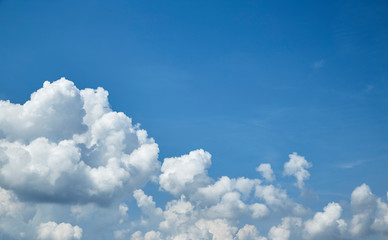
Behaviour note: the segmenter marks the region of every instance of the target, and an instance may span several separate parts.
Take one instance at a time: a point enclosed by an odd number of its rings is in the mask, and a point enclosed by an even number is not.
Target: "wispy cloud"
[[[325,62],[322,58],[321,60],[316,61],[312,64],[312,68],[315,70],[318,70],[324,67],[325,66]]]
[[[365,162],[367,161],[365,160],[358,160],[354,161],[345,163],[339,165],[339,168],[348,169],[356,167],[364,163]]]
[[[364,90],[366,94],[367,92],[367,94],[371,93],[374,88],[374,86],[370,84],[369,84],[365,86],[365,90]]]

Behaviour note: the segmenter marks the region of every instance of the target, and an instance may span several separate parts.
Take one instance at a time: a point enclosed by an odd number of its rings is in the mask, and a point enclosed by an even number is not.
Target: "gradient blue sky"
[[[224,175],[254,177],[259,174],[253,169],[261,162],[271,163],[280,183],[287,188],[290,195],[320,210],[327,202],[347,199],[354,188],[366,182],[377,196],[386,196],[388,182],[388,1],[145,1],[22,1],[0,0],[0,99],[23,104],[47,80],[51,82],[65,76],[81,89],[100,86],[109,91],[109,98],[112,109],[123,112],[139,123],[160,146],[160,159],[185,154],[194,149],[203,148],[212,154],[212,165],[208,174],[215,179]],[[291,152],[297,152],[313,164],[310,179],[305,183],[311,194],[302,198],[293,186],[294,178],[281,176],[284,163]],[[154,192],[157,187],[148,186]]]

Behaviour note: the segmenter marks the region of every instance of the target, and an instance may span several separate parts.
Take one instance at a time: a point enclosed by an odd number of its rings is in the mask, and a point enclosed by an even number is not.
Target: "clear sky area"
[[[126,239],[130,240],[187,239],[241,240],[246,239],[289,240],[300,239],[388,239],[388,1],[359,1],[155,1],[151,0],[81,1],[0,0],[0,238],[8,240],[21,239]]]

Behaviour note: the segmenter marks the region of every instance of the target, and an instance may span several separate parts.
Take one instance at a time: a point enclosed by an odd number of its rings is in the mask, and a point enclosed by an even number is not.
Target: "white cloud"
[[[255,203],[251,205],[245,204],[240,198],[240,194],[236,192],[229,192],[224,195],[219,203],[213,206],[208,209],[206,215],[211,218],[222,218],[237,219],[243,215],[250,213],[251,217],[256,219],[265,217],[269,215],[269,210],[266,205],[259,203]]]
[[[220,202],[216,205],[211,207],[208,211],[208,215],[212,218],[237,218],[242,215],[242,214],[248,210],[247,206],[240,199],[240,194],[236,192],[229,192],[224,195],[223,196]]]
[[[131,235],[131,240],[161,240],[163,239],[159,236],[161,235],[160,232],[152,231],[150,231],[143,235],[143,233],[139,231],[136,232]]]
[[[160,223],[159,227],[165,231],[168,230],[168,232],[181,232],[185,229],[188,224],[191,225],[196,218],[194,208],[195,207],[182,196],[181,199],[168,202],[166,206],[166,210],[163,212],[164,220]]]
[[[241,198],[244,194],[248,197],[255,184],[259,184],[259,181],[242,178],[236,179],[231,179],[224,177],[213,185],[207,187],[224,186],[219,189],[226,189],[226,191],[219,191],[219,197],[214,202],[204,201],[208,204],[199,204],[198,198],[188,199],[182,194],[180,200],[172,200],[167,203],[164,210],[157,210],[151,196],[146,196],[142,190],[136,190],[134,195],[137,200],[138,205],[147,216],[151,216],[149,220],[142,218],[142,222],[146,221],[147,225],[147,231],[156,231],[161,233],[160,237],[163,239],[232,239],[237,238],[237,234],[238,227],[230,223],[243,216],[250,216],[257,219],[268,216],[269,212],[268,208],[263,204],[258,203],[246,204]],[[133,239],[142,239],[143,235],[141,231],[132,236]],[[249,234],[246,229],[240,231],[240,237]],[[150,224],[151,219],[159,219],[159,224]]]
[[[287,240],[290,238],[291,234],[292,228],[299,227],[302,225],[302,221],[300,218],[290,217],[284,217],[286,218],[282,218],[282,223],[277,226],[273,226],[270,230],[268,234],[269,239],[274,240]]]
[[[306,170],[312,166],[312,164],[306,160],[303,156],[301,156],[294,152],[294,153],[290,154],[289,156],[290,160],[284,164],[284,175],[289,176],[295,176],[297,180],[296,186],[303,191],[304,187],[304,180],[308,179],[310,177],[310,173]]]
[[[269,215],[269,210],[266,205],[259,203],[255,203],[251,205],[249,205],[249,208],[252,212],[252,218],[256,219],[265,217]]]
[[[373,229],[376,231],[386,234],[388,234],[388,205],[385,203],[380,199],[378,199],[377,202],[377,210],[376,217],[372,225],[372,229]]]
[[[159,215],[163,212],[162,211],[160,208],[157,208],[155,203],[153,200],[152,196],[148,196],[144,194],[144,192],[140,189],[134,191],[134,195],[133,195],[137,202],[138,207],[140,207],[144,213],[145,213],[150,216]]]
[[[344,163],[342,163],[338,166],[341,168],[350,169],[358,166],[361,165],[367,161],[364,160],[355,160],[355,161]]]
[[[16,197],[13,193],[2,188],[0,188],[0,216],[13,217],[18,217],[18,216],[24,209],[24,208],[23,204],[19,203],[19,202]]]
[[[0,187],[0,236],[7,236],[11,239],[22,239],[26,236],[30,236],[34,234],[34,231],[26,222],[34,215],[35,211],[30,206],[19,201],[17,197],[12,191],[6,190]]]
[[[144,237],[144,240],[161,240],[160,236],[160,232],[150,231],[151,232],[147,232]]]
[[[141,231],[138,231],[134,232],[131,236],[131,240],[142,240],[144,239],[143,235]]]
[[[125,216],[123,217],[127,216],[128,206],[125,204],[121,204],[120,203],[119,208],[120,215]]]
[[[127,236],[130,231],[130,229],[120,229],[122,230],[118,230],[114,231],[114,238],[117,239],[122,239],[126,238],[126,234]]]
[[[259,203],[248,204],[244,202],[251,197],[251,194],[254,189],[254,187],[260,185],[261,181],[258,179],[251,179],[243,178],[231,179],[227,176],[223,176],[215,183],[202,188],[198,188],[196,193],[190,196],[190,200],[198,204],[202,207],[206,209],[206,216],[212,218],[237,218],[243,215],[249,215],[253,218],[262,218],[269,215],[269,210],[266,205]]]
[[[119,205],[119,215],[121,216],[121,220],[120,218],[119,223],[123,223],[126,219],[128,216],[128,206],[124,203],[123,203]]]
[[[256,171],[260,172],[264,179],[270,182],[274,181],[276,178],[274,174],[270,164],[266,163],[261,163],[256,169]]]
[[[255,191],[255,197],[259,198],[264,200],[266,204],[277,210],[281,210],[285,212],[290,213],[290,212],[297,216],[301,216],[306,214],[307,210],[306,208],[301,205],[294,202],[287,194],[285,190],[274,186],[275,185],[257,185]]]
[[[332,202],[325,207],[323,212],[318,212],[314,215],[313,219],[307,220],[304,225],[304,229],[307,234],[307,239],[314,239],[318,237],[320,239],[335,239],[338,234],[339,234],[340,228],[343,228],[343,220],[340,219],[342,211],[342,207],[337,203]]]
[[[193,199],[201,201],[202,204],[211,205],[219,202],[222,196],[229,192],[236,191],[239,193],[241,193],[244,198],[247,198],[256,185],[260,185],[261,181],[257,179],[249,179],[241,177],[236,179],[231,178],[224,176],[217,181],[213,184],[208,185],[204,187],[198,188],[196,193],[194,194]]]
[[[246,225],[237,232],[236,236],[237,240],[266,240],[266,238],[259,235],[259,233],[256,228],[255,226],[246,224]]]
[[[200,219],[196,224],[196,225],[199,229],[204,231],[210,233],[211,237],[212,240],[233,240],[234,233],[237,231],[237,228],[229,225],[226,220],[220,219],[210,220],[206,220]]]
[[[161,168],[162,173],[159,178],[159,183],[162,189],[166,190],[175,195],[181,194],[187,191],[191,191],[191,189],[195,189],[200,186],[207,183],[209,180],[206,169],[210,167],[211,163],[211,155],[207,152],[201,149],[193,151],[191,151],[188,155],[184,155],[180,157],[167,158],[165,159]]]
[[[73,83],[64,79],[62,79],[53,83],[45,82],[42,88],[31,95],[31,99],[22,105],[17,104],[13,104],[8,101],[0,101],[0,131],[5,138],[9,141],[13,141],[17,140],[26,143],[31,141],[40,137],[44,137],[52,141],[57,142],[64,139],[70,139],[76,133],[83,133],[87,127],[83,124],[82,119],[85,113],[79,90],[75,87]]]
[[[376,200],[370,189],[366,184],[362,184],[362,185],[358,187],[352,192],[351,197],[351,206],[354,213],[350,226],[350,232],[352,236],[364,236],[368,234],[370,226],[373,220],[372,217],[376,204]]]
[[[159,169],[160,165],[157,160],[159,149],[153,139],[147,137],[146,132],[132,123],[131,119],[121,113],[113,112],[109,107],[107,97],[108,93],[101,88],[95,89],[78,90],[72,82],[63,78],[53,83],[45,82],[43,87],[31,95],[31,100],[22,105],[13,104],[8,101],[0,101],[0,112],[5,113],[0,115],[0,135],[5,135],[0,141],[0,185],[12,190],[24,199],[30,199],[35,201],[62,202],[98,202],[103,204],[110,203],[116,196],[121,194],[123,189],[132,190],[145,184]]]
[[[39,225],[38,232],[38,239],[43,240],[62,240],[81,239],[82,237],[82,229],[78,226],[72,226],[71,224],[67,223],[62,223],[58,224],[54,222],[46,222],[48,223],[43,223]]]

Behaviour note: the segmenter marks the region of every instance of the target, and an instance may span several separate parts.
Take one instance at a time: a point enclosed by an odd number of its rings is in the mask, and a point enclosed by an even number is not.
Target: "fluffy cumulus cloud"
[[[352,192],[351,197],[351,206],[353,210],[354,214],[350,224],[350,231],[352,236],[364,236],[368,234],[369,228],[372,223],[373,219],[374,210],[375,208],[376,202],[375,198],[370,189],[366,184],[362,184],[362,185],[358,187]]]
[[[323,212],[317,212],[312,219],[306,220],[304,229],[309,239],[319,238],[320,239],[333,239],[337,238],[339,234],[344,227],[346,227],[346,223],[341,219],[340,219],[342,211],[341,206],[337,203],[330,203],[325,207]]]
[[[262,177],[266,180],[270,182],[274,181],[276,177],[275,176],[270,164],[266,163],[261,163],[256,169],[260,174],[261,172]]]
[[[257,185],[255,191],[255,196],[258,198],[263,200],[270,207],[275,210],[279,210],[285,213],[291,213],[297,216],[302,216],[307,213],[307,209],[300,204],[297,203],[290,198],[285,190],[281,188],[277,187],[273,185]]]
[[[296,185],[299,189],[303,190],[304,186],[304,181],[310,177],[310,173],[306,170],[312,166],[312,164],[306,160],[303,156],[301,156],[294,152],[294,153],[290,154],[289,156],[290,160],[284,164],[284,175],[289,176],[294,176],[297,180]]]
[[[210,167],[211,161],[211,154],[201,149],[194,151],[190,152],[188,155],[184,155],[180,157],[166,158],[163,163],[161,170],[162,173],[159,178],[159,181],[161,188],[175,195],[181,194],[185,191],[194,188],[198,187],[198,183],[202,185],[207,183],[208,179],[206,169]]]
[[[274,171],[268,163],[258,164],[257,170],[264,179],[255,178],[222,176],[216,179],[209,176],[207,170],[212,166],[211,154],[202,149],[195,150],[181,156],[172,156],[164,159],[161,163],[158,159],[159,147],[138,124],[133,124],[131,119],[123,113],[112,111],[108,101],[108,92],[101,88],[79,90],[73,82],[63,79],[53,82],[45,82],[42,88],[33,93],[30,100],[23,104],[15,104],[8,101],[0,101],[0,238],[5,240],[26,239],[87,239],[176,240],[200,239],[245,240],[344,239],[388,238],[388,206],[386,200],[375,196],[368,185],[362,184],[355,188],[350,197],[350,204],[329,203],[317,212],[300,203],[301,195],[294,198],[276,180]],[[310,175],[307,169],[313,166],[303,157],[293,152],[284,166],[283,175],[296,177],[296,186],[302,190]]]
[[[62,223],[58,224],[54,222],[46,222],[48,223],[43,223],[39,225],[38,232],[38,239],[45,240],[66,240],[77,239],[81,239],[82,235],[82,230],[80,227],[76,226],[72,226],[71,224],[67,223]]]
[[[50,202],[96,202],[104,204],[110,201],[113,196],[122,194],[124,189],[134,189],[146,183],[159,169],[158,154],[158,147],[152,138],[148,138],[146,132],[133,123],[125,114],[111,111],[107,98],[108,94],[103,88],[78,90],[73,83],[65,79],[61,79],[53,83],[45,82],[42,88],[31,95],[31,99],[22,105],[0,101],[0,135],[4,137],[0,139],[0,185],[13,191],[22,198],[34,200],[44,200]]]
[[[293,217],[283,217],[280,225],[271,227],[271,228],[268,234],[269,239],[274,240],[287,240],[289,239],[291,235],[291,231],[295,228],[301,227],[303,221],[299,218]]]
[[[22,105],[12,103],[8,101],[0,101],[0,186],[10,191],[20,200],[33,202],[58,203],[75,203],[80,204],[95,203],[101,205],[108,205],[123,195],[131,197],[131,191],[142,186],[152,178],[155,178],[160,166],[158,159],[158,146],[153,139],[148,137],[146,131],[133,124],[131,119],[124,114],[112,111],[109,106],[108,98],[108,92],[101,88],[78,90],[73,82],[63,79],[51,83],[46,81],[42,88],[32,94],[31,99]],[[68,229],[68,225],[61,225],[55,226],[51,223],[40,227],[42,239],[46,236]],[[76,236],[80,236],[77,228],[73,228]],[[52,233],[48,233],[48,227],[54,228]]]
[[[243,228],[240,229],[236,235],[237,239],[240,240],[266,240],[266,238],[259,235],[259,233],[255,226],[246,224]]]
[[[372,228],[374,230],[383,234],[388,238],[388,204],[383,202],[381,199],[378,199],[377,202],[377,211],[376,216],[373,221]]]
[[[27,204],[20,202],[15,194],[11,191],[4,189],[0,187],[0,235],[2,239],[22,239],[26,236],[34,236],[34,231],[31,231],[30,227],[28,226],[27,222],[33,215],[35,211]]]

